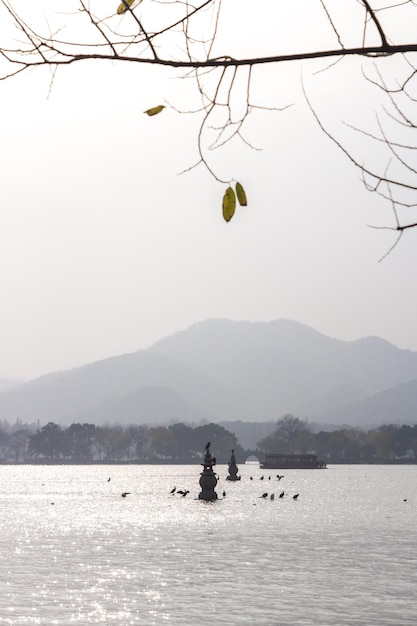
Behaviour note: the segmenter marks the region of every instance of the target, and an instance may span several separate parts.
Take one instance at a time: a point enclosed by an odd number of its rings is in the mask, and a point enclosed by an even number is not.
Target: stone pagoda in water
[[[236,461],[234,453],[234,449],[232,449],[231,452],[231,457],[229,462],[228,469],[229,474],[226,478],[226,480],[231,481],[238,481],[242,478],[238,475],[238,468],[236,464]]]
[[[202,464],[203,468],[199,482],[202,490],[199,494],[199,500],[212,501],[217,500],[217,493],[214,491],[217,484],[217,478],[212,467],[216,465],[216,458],[211,456],[210,449],[210,442],[206,443],[204,461]]]

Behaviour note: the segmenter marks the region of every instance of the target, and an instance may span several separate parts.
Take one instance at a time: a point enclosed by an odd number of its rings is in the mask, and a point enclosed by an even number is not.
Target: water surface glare
[[[263,471],[256,465],[238,465],[242,480],[236,483],[226,482],[227,466],[217,466],[219,500],[213,504],[198,501],[200,466],[97,465],[93,466],[4,466],[0,466],[0,577],[4,587],[0,597],[0,624],[82,625],[183,625],[348,626],[417,625],[417,466],[331,466],[326,470]],[[169,493],[174,486],[191,491],[186,497]],[[278,482],[277,473],[286,475]],[[268,491],[268,499],[259,497]],[[131,492],[123,499],[121,492]]]

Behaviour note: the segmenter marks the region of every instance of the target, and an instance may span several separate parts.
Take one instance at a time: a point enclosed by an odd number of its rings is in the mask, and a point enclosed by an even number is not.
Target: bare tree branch
[[[65,15],[51,10],[43,15],[36,2],[25,3],[18,0],[0,0],[0,17],[3,21],[0,39],[0,81],[39,67],[49,67],[51,71],[51,86],[57,69],[90,60],[162,67],[183,71],[181,78],[193,79],[199,104],[190,110],[181,112],[199,114],[200,120],[196,138],[198,161],[184,172],[202,164],[219,183],[229,183],[219,172],[211,155],[231,141],[239,141],[252,149],[254,142],[247,140],[245,129],[249,115],[257,111],[283,111],[294,104],[290,97],[278,107],[255,101],[253,84],[255,68],[329,60],[320,70],[313,63],[313,76],[324,76],[336,68],[343,72],[342,60],[350,58],[372,59],[374,74],[361,68],[365,83],[376,90],[381,101],[380,108],[375,112],[376,128],[362,128],[345,120],[345,125],[358,140],[353,150],[330,130],[319,107],[314,106],[303,81],[301,88],[310,111],[322,131],[361,173],[364,186],[391,204],[398,233],[417,227],[415,220],[400,220],[399,211],[417,208],[417,141],[414,136],[417,126],[417,70],[413,57],[417,50],[417,42],[398,35],[406,17],[410,23],[417,18],[417,3],[413,0],[348,0],[344,3],[334,0],[320,0],[313,8],[307,3],[323,33],[323,41],[314,38],[315,22],[311,28],[311,39],[300,38],[297,45],[287,44],[287,49],[277,38],[264,47],[262,39],[251,41],[252,55],[245,54],[245,38],[235,29],[239,16],[222,0],[139,0],[66,0],[63,4],[70,9]],[[379,162],[365,157],[365,150],[372,142],[381,149]],[[399,61],[394,80],[389,75],[390,61],[394,58]],[[291,5],[290,1],[274,8],[279,16]],[[182,108],[171,104],[172,109],[178,111]]]

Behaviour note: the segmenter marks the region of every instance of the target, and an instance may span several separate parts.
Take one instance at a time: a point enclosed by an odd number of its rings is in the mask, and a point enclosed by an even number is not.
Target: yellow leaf
[[[134,3],[135,0],[124,0],[124,2],[123,2],[118,6],[117,13],[118,14],[120,15],[126,12],[130,6]]]
[[[224,195],[223,200],[222,206],[223,210],[223,216],[226,222],[229,222],[232,218],[234,214],[236,206],[236,196],[234,191],[232,187],[228,187]]]
[[[236,193],[240,206],[247,206],[247,199],[245,191],[242,185],[238,182],[236,184]]]
[[[153,107],[143,112],[149,116],[153,116],[158,114],[166,107],[163,105],[160,105]]]

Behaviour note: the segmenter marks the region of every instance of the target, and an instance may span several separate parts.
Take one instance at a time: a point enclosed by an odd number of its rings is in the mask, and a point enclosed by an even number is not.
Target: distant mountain
[[[78,368],[48,375],[0,393],[0,419],[49,422],[68,424],[74,421],[100,423],[160,423],[173,421],[258,422],[271,422],[288,413],[317,422],[360,424],[368,419],[371,403],[386,403],[391,392],[396,410],[396,418],[387,421],[403,422],[417,393],[412,381],[417,381],[417,352],[402,350],[379,338],[373,337],[348,342],[328,337],[307,326],[288,320],[255,323],[224,320],[207,320],[158,341],[151,348],[107,359]],[[401,398],[409,394],[408,404]]]
[[[207,375],[202,375],[187,364],[166,356],[141,351],[107,359],[67,371],[49,374],[0,394],[0,419],[13,421],[17,418],[33,421],[38,419],[44,424],[50,421],[67,425],[73,421],[97,423],[116,422],[124,416],[122,421],[149,423],[161,420],[161,406],[166,405],[166,422],[182,414],[185,421],[192,412],[202,419],[206,417],[205,409],[217,404],[211,400],[217,397],[221,386]],[[195,402],[195,410],[190,410]]]
[[[89,422],[130,424],[134,422],[139,423],[158,424],[168,422],[172,423],[198,421],[208,419],[206,414],[186,401],[181,395],[166,387],[158,386],[146,386],[136,390],[120,397],[107,398],[89,411],[85,410],[73,415],[73,419],[77,421]]]
[[[190,365],[228,384],[228,397],[224,397],[225,418],[256,422],[274,420],[287,413],[319,420],[324,412],[329,413],[329,421],[334,422],[331,411],[351,405],[385,389],[417,378],[417,352],[402,350],[377,337],[370,337],[352,342],[348,342],[328,337],[307,326],[288,320],[283,319],[267,323],[236,322],[225,320],[211,320],[198,324],[155,343],[150,351],[186,361]],[[237,408],[237,412],[227,405],[228,398]]]
[[[417,424],[417,380],[413,380],[382,391],[349,406],[341,408],[331,413],[324,413],[320,418],[325,422],[329,421],[330,417],[338,423],[344,423],[354,425],[359,425],[365,428],[371,428],[383,424],[408,424],[412,425]]]

